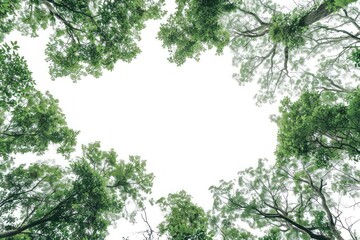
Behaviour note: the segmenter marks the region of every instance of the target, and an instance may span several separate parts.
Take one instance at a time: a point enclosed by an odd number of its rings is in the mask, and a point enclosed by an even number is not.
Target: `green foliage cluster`
[[[282,44],[290,49],[296,48],[305,44],[304,33],[307,31],[308,27],[302,25],[302,18],[307,12],[303,10],[301,11],[294,11],[290,13],[277,13],[273,15],[271,20],[271,24],[269,28],[269,34],[270,38],[273,42]]]
[[[12,31],[15,26],[15,21],[13,20],[17,17],[13,14],[20,8],[21,4],[21,0],[2,0],[0,3],[0,43],[3,41],[5,36]]]
[[[276,154],[279,160],[285,160],[291,157],[299,158],[300,157],[315,157],[320,165],[326,165],[329,160],[338,157],[343,154],[356,161],[359,161],[360,151],[360,126],[359,122],[360,116],[360,91],[356,90],[347,96],[343,101],[336,104],[332,104],[322,101],[321,94],[307,92],[302,95],[298,101],[291,102],[289,98],[285,98],[281,103],[280,111],[281,115],[277,119],[277,123],[279,128],[278,135],[278,144]]]
[[[165,13],[161,10],[164,0],[155,1],[143,0],[138,1],[128,0],[124,1],[78,0],[44,0],[40,1],[26,0],[23,4],[19,1],[4,1],[0,3],[0,41],[4,35],[16,29],[26,35],[37,36],[40,29],[52,29],[53,33],[47,46],[46,52],[50,66],[50,73],[53,78],[68,76],[77,81],[80,77],[89,74],[99,78],[103,69],[111,70],[118,60],[129,62],[141,52],[137,44],[140,39],[140,32],[145,26],[146,21],[159,18]]]
[[[340,8],[344,8],[350,4],[355,2],[358,0],[326,0],[325,2],[328,4],[329,8],[340,9]]]
[[[27,63],[25,59],[19,55],[17,51],[19,47],[16,42],[11,42],[10,45],[6,43],[0,46],[0,89],[1,93],[0,98],[0,108],[7,108],[12,107],[18,103],[17,98],[22,95],[26,94],[33,89],[35,83],[31,76],[31,73],[28,68]]]
[[[35,84],[32,78],[26,62],[17,52],[18,47],[15,42],[10,45],[4,44],[0,49],[0,137],[0,157],[7,159],[14,153],[22,153],[31,152],[41,154],[45,152],[50,144],[58,145],[56,150],[62,154],[68,156],[74,149],[78,132],[73,130],[68,127],[64,115],[58,105],[58,101],[52,97],[49,93],[44,94],[35,89]]]
[[[38,91],[31,91],[30,93],[17,100],[22,102],[10,109],[1,109],[0,120],[0,134],[2,138],[0,142],[0,155],[5,157],[10,153],[19,153],[34,152],[41,154],[45,152],[50,144],[54,144],[58,145],[57,152],[67,155],[74,150],[74,146],[76,145],[76,137],[78,132],[71,129],[67,126],[64,115],[59,108],[57,100],[52,97],[49,93],[43,94]]]
[[[311,214],[315,217],[314,218],[312,222],[312,225],[319,229],[326,234],[331,236],[331,231],[329,226],[327,222],[327,217],[325,212],[323,211],[315,211]]]
[[[267,235],[264,236],[259,238],[259,240],[281,240],[280,230],[277,228],[272,228]]]
[[[107,228],[114,220],[130,215],[124,211],[126,203],[130,200],[141,205],[144,199],[143,195],[151,191],[153,175],[146,173],[146,163],[138,157],[130,157],[128,162],[117,159],[117,155],[113,150],[107,151],[101,151],[99,142],[83,146],[83,155],[72,162],[68,168],[44,163],[35,163],[28,166],[23,165],[11,167],[0,172],[0,238],[15,236],[29,236],[33,239],[104,239],[107,233]],[[15,209],[20,214],[14,214]]]
[[[355,67],[360,67],[360,48],[357,48],[351,53],[350,60],[354,62]]]
[[[171,15],[166,23],[162,24],[158,34],[158,38],[163,41],[163,46],[169,50],[170,54],[169,60],[179,65],[183,64],[189,57],[198,60],[201,53],[207,48],[215,47],[218,53],[221,53],[225,46],[228,45],[230,39],[230,35],[228,31],[221,23],[221,18],[226,14],[228,14],[236,10],[236,1],[210,0],[176,0],[177,5],[176,12]]]
[[[209,225],[209,221],[207,216],[203,209],[195,204],[191,202],[191,196],[184,191],[180,191],[179,193],[169,194],[167,198],[162,198],[157,201],[157,203],[165,214],[164,221],[160,223],[158,227],[159,229],[160,235],[166,235],[168,240],[182,240],[186,239],[191,240],[213,240],[213,233],[208,229]]]
[[[264,160],[259,160],[258,165],[239,172],[237,179],[230,181],[222,181],[219,186],[214,186],[210,188],[214,198],[214,216],[219,226],[221,233],[225,234],[224,239],[269,239],[273,240],[288,239],[342,239],[339,229],[342,229],[340,216],[334,216],[331,214],[339,211],[338,202],[344,199],[351,202],[359,198],[359,193],[356,187],[360,179],[360,172],[355,166],[354,162],[350,165],[343,160],[332,159],[327,168],[316,165],[315,159],[295,158],[290,161],[281,165],[273,165]],[[260,230],[267,235],[259,238],[255,237],[244,238],[234,235],[228,236],[228,229],[241,229],[239,221],[247,223],[253,229]],[[357,239],[356,229],[349,228],[349,233]]]
[[[271,40],[276,43],[281,43],[291,49],[299,47],[305,44],[304,33],[308,30],[308,26],[305,26],[303,22],[303,18],[308,14],[317,8],[316,4],[315,7],[307,9],[296,9],[289,13],[277,13],[273,14],[270,25],[269,30],[269,35]],[[349,4],[358,0],[331,0],[326,3],[330,6],[328,7],[337,9],[346,7]]]

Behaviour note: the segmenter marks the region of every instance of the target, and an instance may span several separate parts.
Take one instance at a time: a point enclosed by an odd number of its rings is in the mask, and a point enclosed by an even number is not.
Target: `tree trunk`
[[[30,223],[20,227],[16,229],[11,230],[3,232],[0,232],[0,238],[6,238],[14,236],[20,234],[24,231],[28,229],[44,223],[50,220],[52,218],[43,218]]]
[[[329,7],[328,3],[324,2],[319,6],[319,7],[305,15],[300,21],[300,25],[304,27],[309,26],[314,23],[328,16],[337,10],[330,8]]]

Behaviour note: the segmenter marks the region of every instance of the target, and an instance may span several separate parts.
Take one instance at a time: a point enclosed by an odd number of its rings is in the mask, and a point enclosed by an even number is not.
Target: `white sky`
[[[276,105],[267,105],[260,108],[255,106],[254,95],[257,89],[250,85],[241,88],[231,76],[237,70],[232,67],[232,55],[228,52],[221,56],[208,52],[202,55],[200,62],[188,61],[184,66],[178,67],[167,62],[168,51],[161,48],[161,42],[155,39],[159,23],[151,22],[143,33],[143,39],[140,45],[143,52],[130,64],[118,63],[113,72],[106,72],[98,79],[87,77],[74,84],[70,79],[49,80],[48,66],[45,60],[44,49],[47,41],[46,34],[34,39],[26,38],[13,34],[11,39],[19,41],[21,54],[26,58],[40,90],[48,90],[60,101],[60,105],[67,118],[70,127],[81,131],[78,140],[79,145],[100,140],[104,149],[114,148],[122,158],[126,159],[128,155],[138,155],[147,160],[149,171],[155,173],[155,178],[152,197],[156,199],[184,189],[193,196],[195,202],[206,209],[210,209],[212,202],[211,193],[207,190],[210,186],[218,183],[220,179],[232,179],[236,177],[236,173],[246,167],[256,165],[258,158],[273,158],[276,142],[276,125],[269,120],[269,115],[277,112]],[[121,222],[116,229],[110,231],[109,240],[118,239],[122,236],[131,235],[131,240],[136,239],[132,234],[134,230]],[[150,212],[148,217],[155,228],[159,219],[158,213]],[[137,226],[144,230],[144,225],[140,222]]]

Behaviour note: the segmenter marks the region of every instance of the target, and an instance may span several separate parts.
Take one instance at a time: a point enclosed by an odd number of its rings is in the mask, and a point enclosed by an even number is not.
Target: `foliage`
[[[133,206],[142,207],[147,195],[151,191],[153,175],[146,172],[146,163],[137,156],[131,156],[128,162],[119,160],[114,150],[102,151],[98,142],[83,147],[83,155],[71,161],[70,165],[66,167],[43,162],[19,165],[15,160],[16,153],[29,153],[43,154],[48,148],[50,144],[57,145],[57,151],[66,157],[75,149],[77,132],[68,127],[64,115],[58,105],[58,101],[48,93],[44,94],[35,89],[35,83],[32,78],[26,62],[17,52],[18,47],[16,43],[2,45],[0,52],[0,161],[0,238],[23,240],[34,239],[104,239],[107,233],[107,227],[116,220],[123,217],[132,219],[137,210],[129,211],[126,207],[131,201]]]
[[[358,48],[356,48],[351,54],[350,60],[351,59],[355,64],[354,63],[355,67],[360,67],[360,49]]]
[[[158,36],[170,53],[169,60],[181,66],[188,58],[199,59],[201,52],[214,47],[220,54],[226,46],[230,46],[234,53],[233,63],[240,70],[233,76],[242,84],[255,80],[260,84],[260,90],[257,96],[258,103],[273,101],[277,94],[298,94],[305,90],[321,89],[328,91],[346,91],[355,87],[355,83],[349,84],[343,79],[359,79],[359,72],[349,60],[351,49],[359,44],[357,16],[359,12],[357,0],[335,0],[299,1],[295,9],[286,9],[272,0],[257,1],[243,0],[188,0],[176,0],[176,9],[161,26]],[[93,0],[89,1],[61,0],[25,0],[27,2],[3,0],[0,10],[0,25],[2,29],[0,39],[13,30],[18,30],[25,34],[36,36],[40,29],[52,29],[53,33],[46,49],[52,78],[68,76],[75,80],[87,74],[99,77],[103,69],[111,70],[118,60],[129,62],[141,51],[137,45],[141,31],[145,26],[145,22],[151,19],[158,19],[164,16],[163,6],[165,0],[111,1]]]
[[[32,90],[35,84],[35,83],[31,76],[31,72],[29,71],[27,63],[24,58],[19,55],[17,51],[19,47],[16,42],[11,42],[10,45],[5,43],[0,48],[0,93],[0,107],[3,108],[13,106],[17,104],[16,99]]]
[[[221,17],[234,11],[236,7],[236,1],[228,0],[214,0],[210,1],[206,0],[176,0],[177,6],[175,13],[171,14],[166,23],[162,24],[158,34],[158,38],[163,41],[163,46],[169,50],[170,54],[169,60],[179,65],[183,64],[188,58],[193,58],[198,60],[201,52],[208,48],[216,47],[218,53],[221,53],[223,49],[229,42],[229,34],[228,32],[221,23]]]
[[[0,154],[4,157],[11,153],[19,153],[32,152],[40,154],[47,150],[50,143],[58,145],[57,152],[67,155],[75,149],[77,132],[67,127],[65,117],[58,106],[58,101],[53,98],[49,93],[43,94],[37,91],[34,91],[21,99],[22,103],[17,105],[10,111],[5,111],[2,108],[1,121],[1,133],[2,138],[0,144]]]
[[[196,0],[186,1],[178,0],[176,10],[161,27],[157,38],[163,41],[163,46],[169,50],[171,62],[181,65],[189,58],[199,59],[200,53],[208,48],[216,47],[219,54],[228,44],[234,53],[233,64],[239,68],[239,72],[233,76],[242,84],[255,80],[260,84],[260,91],[256,96],[259,103],[275,100],[276,93],[284,94],[298,94],[307,89],[320,89],[328,91],[346,92],[356,84],[349,85],[343,80],[345,75],[350,79],[359,79],[359,71],[351,71],[353,66],[346,60],[350,54],[350,49],[359,42],[358,33],[359,26],[356,20],[359,12],[356,4],[349,5],[356,0],[312,1],[298,1],[295,9],[286,9],[272,0],[258,1],[243,0],[239,1],[216,1]],[[331,21],[324,20],[331,17]]]
[[[20,8],[21,4],[20,0],[2,0],[0,6],[0,42],[2,42],[3,41],[6,34],[10,33],[15,26],[14,20],[16,16],[12,13],[14,13]]]
[[[342,8],[347,6],[348,5],[357,1],[358,0],[335,0],[334,2],[336,6],[342,7]]]
[[[267,235],[264,236],[259,238],[259,240],[280,240],[280,230],[277,228],[272,228]]]
[[[188,58],[199,59],[201,52],[214,47],[220,54],[226,46],[230,46],[234,53],[233,63],[240,70],[233,76],[242,84],[255,80],[260,84],[260,91],[256,96],[259,103],[270,102],[274,100],[277,94],[298,94],[305,90],[347,91],[355,87],[356,83],[349,83],[346,79],[359,79],[359,72],[349,60],[353,47],[359,44],[357,16],[359,12],[357,0],[333,0],[299,1],[295,9],[286,9],[272,0],[256,1],[240,0],[176,0],[176,9],[161,26],[158,36],[170,53],[169,60],[181,66]],[[52,78],[68,76],[75,80],[87,74],[99,77],[103,69],[111,70],[117,61],[132,61],[140,51],[137,45],[141,31],[145,26],[145,22],[151,19],[158,19],[164,16],[163,6],[165,0],[111,1],[93,0],[89,1],[61,0],[26,0],[26,2],[3,0],[0,10],[0,24],[3,36],[15,29],[32,36],[39,34],[39,29],[52,29],[53,33],[46,49]]]
[[[132,155],[128,162],[118,159],[117,154],[113,150],[107,151],[101,151],[99,142],[83,146],[83,155],[72,161],[70,167],[62,167],[45,163],[37,163],[28,165],[14,166],[0,173],[0,238],[17,237],[14,239],[27,239],[26,235],[34,239],[104,239],[107,233],[107,227],[113,222],[121,217],[131,216],[126,211],[126,206],[130,200],[141,207],[145,199],[145,195],[150,193],[153,179],[153,175],[146,172],[146,163],[138,157]]]
[[[359,27],[356,20],[359,12],[357,2],[351,5],[345,2],[342,10],[329,8],[326,1],[297,1],[295,8],[285,8],[273,0],[257,1],[244,0],[239,3],[235,12],[224,17],[225,25],[231,35],[230,47],[234,54],[233,63],[239,70],[233,77],[242,85],[255,80],[259,85],[260,89],[256,95],[257,103],[272,102],[280,95],[297,95],[306,90],[320,90],[342,92],[346,92],[356,87],[356,82],[359,78],[359,72],[348,59],[354,46],[360,42],[357,36]]]
[[[337,161],[333,160],[327,168],[318,167],[312,159],[295,159],[287,164],[272,166],[263,160],[259,160],[258,165],[239,172],[238,179],[231,181],[222,181],[220,185],[211,187],[214,198],[214,213],[219,223],[228,223],[222,225],[223,230],[228,226],[239,227],[239,221],[245,221],[250,227],[264,232],[268,231],[268,235],[259,239],[321,239],[325,240],[336,239],[357,239],[356,231],[359,223],[354,215],[360,207],[358,203],[360,172],[354,165],[341,160]],[[355,203],[350,207],[352,211],[347,211],[346,203]]]
[[[360,224],[344,204],[352,201],[351,210],[359,210],[359,194],[360,172],[355,164],[360,155],[360,90],[354,90],[354,85],[347,85],[344,79],[359,79],[356,68],[360,63],[358,47],[360,27],[357,22],[359,11],[355,0],[337,0],[311,1],[301,4],[295,9],[286,11],[271,0],[256,1],[244,0],[176,0],[177,9],[161,27],[158,36],[170,53],[170,61],[180,65],[190,58],[199,59],[201,52],[214,46],[219,54],[229,44],[234,52],[234,65],[239,65],[239,74],[234,76],[242,83],[257,79],[261,88],[258,98],[259,102],[271,101],[277,93],[298,93],[308,89],[320,89],[322,93],[304,92],[295,103],[288,98],[283,99],[276,121],[279,127],[276,165],[268,165],[265,160],[259,160],[258,165],[240,172],[235,181],[222,181],[219,186],[210,187],[214,197],[212,216],[191,201],[191,196],[182,191],[160,199],[156,202],[166,215],[158,227],[161,235],[174,240],[192,239],[205,240],[215,239],[215,231],[224,239],[251,239],[268,240],[291,239],[358,239],[356,230]],[[131,156],[128,162],[119,160],[114,150],[102,151],[98,142],[83,147],[83,155],[75,159],[66,167],[41,162],[18,166],[9,160],[17,153],[44,153],[51,144],[57,145],[57,151],[67,157],[75,149],[77,132],[69,128],[57,101],[48,93],[37,91],[26,62],[17,52],[18,46],[13,42],[0,46],[0,238],[15,239],[104,239],[109,225],[121,217],[132,218],[137,210],[130,212],[125,208],[130,202],[143,209],[143,204],[152,187],[153,175],[146,172],[146,164],[139,157]],[[46,50],[52,78],[68,76],[75,80],[87,74],[99,77],[103,69],[111,70],[118,60],[131,61],[140,51],[137,44],[146,21],[162,17],[164,0],[109,1],[41,0],[12,1],[2,0],[0,6],[0,41],[13,30],[36,37],[42,28],[54,30]],[[263,232],[264,236],[255,236],[243,228],[244,224]],[[148,233],[152,238],[153,231],[150,226]],[[341,93],[336,97],[331,92]],[[331,20],[323,21],[331,15]]]
[[[179,192],[174,194],[169,194],[167,198],[162,198],[157,201],[157,203],[161,208],[162,211],[166,213],[163,222],[158,226],[160,235],[166,235],[167,239],[176,240],[182,240],[186,239],[191,240],[208,240],[213,239],[213,235],[208,228],[209,221],[207,216],[202,208],[191,202],[191,196],[184,191]]]
[[[210,223],[216,237],[216,234],[221,236],[221,238],[217,238],[215,239],[230,240],[252,240],[257,239],[255,236],[246,230],[230,221],[229,222],[227,218],[220,219],[213,211],[210,215],[211,222]],[[241,221],[240,218],[239,221]]]
[[[319,165],[326,165],[329,160],[338,157],[342,154],[344,154],[351,159],[358,161],[360,152],[360,126],[359,122],[360,116],[360,91],[356,90],[348,95],[343,101],[334,104],[330,104],[323,100],[321,93],[311,93],[307,92],[301,95],[300,99],[292,103],[289,98],[285,98],[281,103],[280,111],[281,115],[277,117],[277,123],[279,128],[278,135],[278,144],[276,154],[280,161],[285,161],[291,157],[299,158],[302,157],[314,157]]]
[[[3,34],[16,30],[33,37],[38,35],[40,29],[52,29],[53,33],[47,45],[46,53],[50,64],[50,73],[53,78],[68,76],[77,81],[81,76],[90,74],[97,77],[101,75],[102,69],[112,70],[116,62],[120,60],[128,62],[135,58],[140,51],[137,43],[140,38],[140,32],[145,26],[145,22],[151,19],[156,19],[161,17],[163,13],[161,9],[164,0],[155,1],[145,0],[133,1],[129,0],[125,1],[77,0],[44,0],[40,1],[26,0],[23,4],[19,1],[6,1],[1,3],[0,12],[0,24]]]
[[[269,28],[269,35],[271,40],[276,43],[280,43],[286,46],[290,49],[296,48],[301,46],[305,44],[305,40],[303,35],[307,28],[301,25],[301,20],[303,16],[307,12],[301,12],[301,14],[297,13],[286,14],[280,13],[273,15],[271,21],[271,25]]]
[[[352,3],[358,1],[356,0],[328,0],[327,2],[330,8],[332,7],[336,9],[343,8]]]
[[[76,140],[77,132],[68,127],[64,115],[58,105],[58,101],[52,97],[49,93],[43,94],[35,89],[35,84],[32,78],[26,62],[23,58],[19,56],[16,50],[18,47],[15,42],[10,46],[6,44],[1,47],[0,52],[0,134],[0,157],[6,159],[12,154],[31,152],[41,154],[48,149],[49,144],[57,145],[57,151],[67,156],[73,151],[76,144]]]

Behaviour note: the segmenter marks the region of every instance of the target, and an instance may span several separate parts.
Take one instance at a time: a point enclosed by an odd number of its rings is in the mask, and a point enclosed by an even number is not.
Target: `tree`
[[[45,152],[50,144],[57,145],[57,151],[67,156],[73,151],[76,144],[76,137],[78,132],[73,130],[68,127],[64,115],[58,105],[58,101],[52,97],[49,93],[44,94],[35,89],[35,84],[32,78],[26,62],[16,51],[18,47],[15,42],[10,45],[4,44],[0,49],[0,138],[0,159],[8,159],[13,154],[30,152],[40,154]]]
[[[234,65],[239,67],[239,73],[234,76],[241,85],[256,79],[261,89],[257,96],[259,103],[274,100],[276,92],[285,93],[299,93],[305,89],[317,89],[341,92],[349,92],[353,87],[344,79],[353,80],[359,79],[358,70],[355,66],[358,61],[359,27],[357,20],[359,12],[357,0],[339,0],[303,1],[290,11],[271,0],[251,1],[246,0],[220,1],[194,0],[190,1],[177,1],[179,5],[176,12],[170,16],[168,23],[164,24],[160,30],[159,37],[170,52],[170,60],[182,65],[186,58],[198,58],[201,52],[206,50],[206,46],[215,47],[221,52],[225,45],[230,45],[234,55]]]
[[[130,201],[142,208],[146,193],[150,193],[153,179],[153,175],[146,172],[146,163],[137,156],[130,156],[129,161],[119,160],[114,150],[104,151],[100,149],[100,143],[96,142],[83,147],[83,155],[72,161],[69,167],[62,167],[45,163],[35,163],[28,166],[22,165],[12,167],[6,170],[1,170],[0,175],[0,238],[25,237],[21,239],[104,239],[107,233],[107,227],[113,222],[121,217],[127,217],[133,214],[126,211],[126,206]]]
[[[360,91],[357,90],[349,94],[344,98],[338,100],[331,104],[326,100],[326,94],[305,92],[301,96],[298,101],[292,102],[289,98],[285,98],[281,103],[280,114],[276,119],[279,128],[278,135],[278,144],[276,152],[277,156],[280,161],[285,161],[292,157],[298,158],[301,157],[314,157],[319,165],[325,165],[329,160],[345,156],[358,162],[360,154]]]
[[[211,187],[214,197],[214,211],[219,223],[222,223],[221,227],[225,229],[229,226],[237,226],[240,220],[244,221],[252,228],[258,229],[263,232],[270,231],[270,235],[262,239],[312,239],[327,240],[358,239],[359,220],[356,214],[360,207],[358,199],[359,195],[360,172],[352,162],[348,163],[342,160],[333,160],[327,168],[318,167],[312,159],[294,159],[285,165],[268,166],[265,160],[259,160],[257,167],[240,171],[238,179],[231,181],[222,181],[220,185]]]
[[[194,58],[198,60],[201,52],[208,48],[216,47],[218,53],[221,53],[224,47],[229,44],[229,34],[221,22],[221,18],[225,15],[230,13],[235,10],[236,5],[230,1],[215,0],[211,1],[195,0],[176,0],[177,5],[176,12],[169,16],[167,22],[162,24],[158,34],[158,38],[163,41],[163,46],[169,49],[171,55],[169,60],[179,65],[183,64],[187,58]]]
[[[133,1],[129,0],[123,1],[75,0],[3,0],[0,7],[0,43],[6,34],[14,30],[33,37],[37,36],[40,29],[53,29],[46,51],[50,65],[50,73],[53,78],[68,76],[77,81],[81,76],[90,74],[97,77],[101,75],[102,69],[112,70],[118,60],[129,62],[141,51],[137,45],[140,38],[140,32],[145,26],[147,20],[160,18],[163,13],[161,9],[164,0],[153,1],[147,0]]]
[[[132,218],[137,211],[127,211],[126,207],[130,201],[136,206],[142,208],[147,195],[151,191],[153,175],[146,172],[146,163],[137,156],[131,156],[128,162],[119,160],[114,150],[102,151],[98,142],[83,147],[83,155],[71,161],[70,165],[61,166],[44,162],[21,164],[16,163],[16,153],[26,153],[43,154],[51,144],[56,146],[59,153],[68,158],[75,149],[77,132],[68,127],[64,115],[58,105],[58,101],[48,93],[44,94],[35,89],[35,83],[32,78],[26,62],[17,52],[18,47],[16,43],[1,45],[0,52],[0,184],[0,238],[19,240],[38,239],[104,239],[107,233],[107,227],[116,220],[122,217]]]
[[[167,239],[176,240],[182,240],[186,239],[191,240],[208,240],[213,239],[213,234],[208,228],[209,221],[207,216],[203,209],[195,204],[191,200],[191,196],[184,191],[179,192],[174,194],[169,194],[167,198],[162,198],[157,201],[157,203],[160,207],[162,211],[166,213],[164,217],[164,221],[161,222],[158,227],[159,228],[160,236],[166,235]]]

